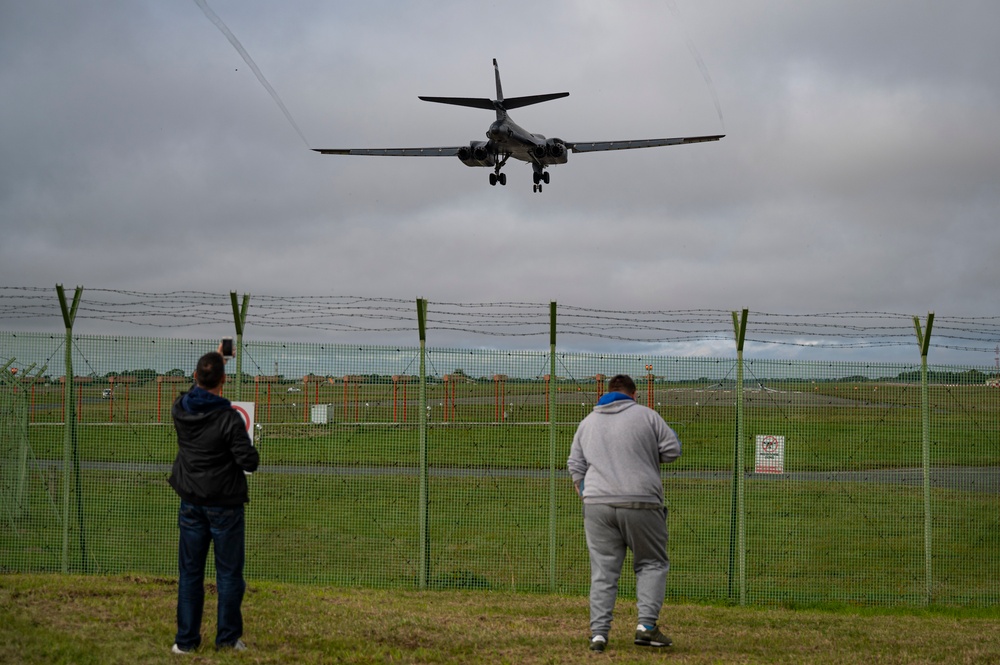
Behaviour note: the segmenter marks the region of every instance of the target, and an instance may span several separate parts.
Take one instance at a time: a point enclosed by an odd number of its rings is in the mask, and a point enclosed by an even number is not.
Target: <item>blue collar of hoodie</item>
[[[228,399],[214,394],[196,385],[182,397],[181,405],[185,411],[194,414],[201,413],[205,413],[216,410],[230,407],[231,403]]]
[[[598,401],[598,405],[606,405],[617,401],[628,400],[634,401],[633,398],[626,394],[618,392],[610,392],[603,395]]]

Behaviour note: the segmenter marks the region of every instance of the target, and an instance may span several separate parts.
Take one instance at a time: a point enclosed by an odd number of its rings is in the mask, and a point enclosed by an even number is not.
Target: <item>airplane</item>
[[[493,59],[496,83],[496,99],[476,98],[418,96],[424,101],[491,110],[496,110],[496,119],[486,132],[487,141],[472,141],[467,145],[447,147],[408,148],[312,149],[318,153],[332,155],[405,156],[457,156],[460,161],[469,167],[490,167],[494,170],[489,175],[490,186],[506,185],[506,174],[501,171],[511,157],[529,163],[533,170],[533,192],[541,192],[543,185],[550,182],[549,166],[567,163],[569,152],[579,153],[657,147],[721,140],[725,135],[590,142],[572,142],[528,132],[513,121],[508,114],[509,110],[569,96],[568,92],[504,98],[497,59]]]

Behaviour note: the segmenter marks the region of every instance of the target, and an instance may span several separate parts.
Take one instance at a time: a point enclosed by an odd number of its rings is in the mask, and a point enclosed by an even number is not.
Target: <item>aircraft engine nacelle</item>
[[[472,167],[490,167],[495,165],[496,161],[496,157],[495,152],[487,142],[473,141],[468,147],[464,146],[460,148],[457,154],[458,158],[466,165]]]
[[[553,138],[547,140],[545,147],[547,161],[550,163],[566,163],[568,158],[568,152],[564,142],[561,139]]]
[[[536,159],[540,160],[544,159],[547,155],[547,149],[546,145],[536,145],[532,150],[532,156]]]

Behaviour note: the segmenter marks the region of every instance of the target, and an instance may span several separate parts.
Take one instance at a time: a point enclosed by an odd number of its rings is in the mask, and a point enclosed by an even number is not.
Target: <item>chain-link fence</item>
[[[542,315],[535,326],[552,333],[548,350],[241,341],[237,367],[226,382],[226,397],[252,406],[262,468],[249,479],[247,575],[252,578],[338,585],[585,592],[590,578],[580,504],[564,467],[574,430],[616,373],[630,373],[639,385],[639,401],[660,412],[683,440],[683,457],[662,471],[669,512],[671,572],[667,590],[670,598],[760,603],[995,604],[1000,600],[1000,395],[992,368],[908,363],[790,360],[571,352],[556,348],[556,325]],[[168,409],[202,353],[215,347],[217,340],[72,334],[0,332],[0,514],[6,535],[0,541],[0,571],[176,574],[176,496],[165,481],[177,447]],[[634,592],[634,577],[624,575],[623,592]]]

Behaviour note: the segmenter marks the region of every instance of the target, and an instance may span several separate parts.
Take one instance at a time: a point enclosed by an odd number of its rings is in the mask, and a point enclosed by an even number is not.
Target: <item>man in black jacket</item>
[[[181,394],[173,404],[172,415],[177,435],[178,449],[169,482],[181,499],[178,522],[180,532],[178,561],[179,579],[176,639],[171,651],[178,654],[193,651],[200,645],[204,595],[204,570],[210,544],[214,544],[218,603],[216,648],[245,649],[241,606],[245,588],[243,573],[245,546],[244,504],[249,501],[246,473],[258,469],[259,456],[250,439],[244,421],[222,394],[225,377],[225,360],[220,352],[210,352],[200,358],[195,371],[195,385],[189,392]]]

